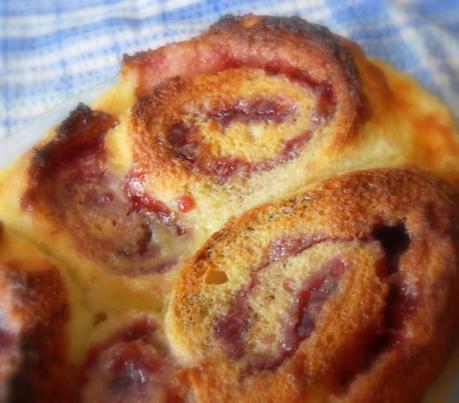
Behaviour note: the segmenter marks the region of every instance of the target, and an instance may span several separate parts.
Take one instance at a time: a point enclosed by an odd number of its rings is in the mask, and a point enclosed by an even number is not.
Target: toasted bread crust
[[[61,276],[54,262],[47,259],[37,252],[33,253],[32,248],[26,256],[8,253],[8,258],[0,257],[0,304],[1,320],[0,333],[1,337],[0,394],[0,400],[10,402],[32,402],[67,401],[71,387],[69,383],[68,342],[68,323],[70,314],[68,302],[68,295]],[[0,255],[5,255],[5,250],[15,239],[11,234],[3,234],[0,244]],[[8,236],[7,244],[4,239]]]
[[[257,208],[234,220],[212,237],[182,272],[176,284],[168,315],[168,335],[179,356],[196,368],[190,372],[198,397],[206,402],[209,396],[221,401],[276,401],[280,398],[303,402],[309,396],[322,396],[323,401],[365,401],[396,402],[417,401],[449,352],[459,323],[451,311],[456,302],[459,267],[457,193],[443,182],[415,171],[376,170],[359,172],[327,180],[311,190],[285,201]],[[296,315],[294,307],[306,290],[309,294],[300,312],[301,321],[293,329],[303,329],[293,345],[288,316]],[[270,348],[259,347],[260,340],[268,340]],[[273,336],[264,332],[267,328],[278,330]],[[313,312],[307,305],[315,300]],[[296,269],[304,272],[298,280]],[[220,273],[220,281],[215,281],[215,273]],[[329,267],[338,272],[330,276]],[[420,364],[427,359],[429,366]]]
[[[356,135],[358,123],[365,117],[366,103],[353,54],[362,55],[324,27],[308,23],[298,18],[262,17],[249,15],[242,17],[225,17],[205,33],[194,39],[125,58],[125,69],[134,70],[139,77],[138,100],[133,111],[133,118],[136,160],[141,161],[141,168],[147,171],[162,170],[167,177],[169,170],[181,165],[188,180],[193,179],[185,172],[193,170],[223,183],[237,174],[248,176],[253,172],[271,170],[277,165],[298,155],[288,155],[287,140],[296,141],[294,154],[302,152],[310,137],[330,126],[332,134],[316,134],[331,137],[326,144],[333,149],[345,145]],[[242,114],[247,124],[258,119],[264,121],[275,120],[276,104],[266,90],[273,86],[275,94],[277,84],[277,92],[291,102],[291,112],[297,108],[296,120],[303,113],[310,113],[310,119],[297,126],[284,129],[284,135],[289,137],[278,148],[280,155],[273,154],[261,161],[246,159],[244,151],[238,144],[233,144],[235,153],[231,155],[222,154],[218,145],[214,146],[199,134],[186,138],[187,133],[180,133],[180,139],[171,139],[173,127],[182,126],[182,131],[203,130],[202,126],[194,127],[201,120],[209,120],[222,125],[221,117],[228,119]],[[316,104],[301,111],[302,105],[281,88],[289,87],[302,89],[302,96],[315,99]],[[274,104],[268,111],[250,107],[251,102],[259,102],[264,99]],[[243,89],[245,79],[253,83],[249,93]],[[265,143],[269,145],[269,128],[265,128]],[[242,147],[250,148],[250,140],[242,142]],[[165,147],[167,157],[160,154]]]

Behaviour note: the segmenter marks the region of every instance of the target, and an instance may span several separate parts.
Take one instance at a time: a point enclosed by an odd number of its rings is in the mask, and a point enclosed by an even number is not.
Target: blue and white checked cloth
[[[44,112],[84,90],[116,75],[122,54],[186,38],[199,32],[223,14],[249,12],[278,15],[299,15],[311,21],[325,24],[335,31],[351,38],[360,43],[368,54],[382,59],[415,76],[426,86],[443,98],[458,115],[459,107],[459,0],[221,0],[187,0],[0,0],[0,140],[15,133],[17,129]]]

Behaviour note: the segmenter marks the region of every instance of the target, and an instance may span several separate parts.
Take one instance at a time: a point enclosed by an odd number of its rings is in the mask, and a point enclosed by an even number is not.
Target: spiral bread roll
[[[167,319],[167,332],[172,348],[185,365],[192,367],[191,376],[195,394],[199,402],[222,401],[281,401],[414,402],[420,399],[426,386],[445,359],[457,334],[458,320],[454,312],[458,296],[459,243],[458,194],[440,181],[416,171],[404,170],[374,170],[353,173],[327,180],[311,190],[284,201],[259,207],[232,221],[213,236],[182,271],[175,285]]]
[[[393,94],[380,70],[367,60],[355,45],[333,34],[323,27],[307,23],[299,18],[249,17],[229,17],[222,19],[206,33],[192,40],[125,58],[124,73],[135,75],[137,99],[127,116],[129,140],[120,143],[130,145],[132,152],[126,167],[137,188],[142,184],[143,189],[183,215],[182,221],[185,226],[206,230],[202,238],[206,239],[229,218],[266,201],[293,192],[315,179],[358,168],[418,163],[408,148],[423,135],[404,129],[402,134],[392,123],[404,125],[412,121],[399,115],[397,94]],[[422,169],[435,169],[454,181],[458,178],[457,160],[459,144],[453,133],[441,133],[453,146],[445,145],[441,163],[421,162]],[[400,119],[384,120],[394,112]],[[375,135],[381,130],[385,130],[384,136]]]
[[[136,312],[124,316],[113,321],[106,322],[96,336],[97,340],[92,340],[81,369],[81,380],[79,388],[80,401],[85,403],[96,402],[124,402],[176,402],[185,401],[188,393],[184,376],[181,369],[168,349],[161,320],[154,315]]]
[[[450,316],[456,284],[456,247],[452,233],[457,222],[454,191],[459,185],[459,138],[447,108],[410,78],[378,61],[369,60],[356,44],[297,17],[226,16],[196,38],[124,57],[119,82],[89,106],[80,104],[33,149],[0,174],[0,221],[35,244],[58,266],[72,312],[68,321],[69,388],[73,397],[84,402],[251,400],[309,399],[360,401],[382,388],[381,401],[397,401],[396,393],[408,400],[417,398],[444,358],[456,326]],[[431,357],[437,348],[439,352],[427,370],[416,357],[421,354]],[[237,264],[209,270],[230,255]],[[427,269],[412,268],[424,258]],[[167,311],[168,326],[162,325]]]
[[[0,225],[0,378],[0,402],[45,402],[65,400],[68,370],[68,328],[69,314],[68,295],[62,278],[54,261],[44,256],[28,242],[12,234]]]

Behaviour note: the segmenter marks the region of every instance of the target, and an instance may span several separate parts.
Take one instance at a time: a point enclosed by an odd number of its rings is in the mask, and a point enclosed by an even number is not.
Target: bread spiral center
[[[172,78],[159,86],[150,94],[139,99],[134,112],[139,129],[137,150],[147,170],[155,169],[150,165],[159,158],[167,163],[171,158],[188,171],[198,173],[220,183],[225,182],[233,176],[248,177],[254,172],[267,171],[298,156],[314,134],[329,123],[336,110],[336,99],[329,82],[315,82],[305,73],[297,69],[287,69],[268,64],[264,69],[252,69],[247,67],[233,68],[209,76],[201,75],[188,79]]]

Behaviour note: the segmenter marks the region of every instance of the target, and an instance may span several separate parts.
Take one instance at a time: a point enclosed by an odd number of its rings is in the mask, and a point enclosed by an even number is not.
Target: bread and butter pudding
[[[409,77],[380,62],[368,59],[356,44],[297,17],[224,16],[206,32],[193,39],[124,57],[119,82],[89,106],[81,104],[36,146],[0,175],[0,220],[6,230],[51,260],[63,287],[62,297],[67,307],[59,334],[66,344],[57,377],[65,375],[64,390],[51,398],[36,385],[46,382],[27,366],[5,366],[4,401],[14,401],[18,390],[29,393],[31,401],[134,402],[179,401],[296,401],[399,402],[418,401],[441,367],[453,345],[458,326],[455,314],[459,261],[458,239],[459,137],[447,108]],[[25,344],[28,354],[50,354],[34,343]],[[10,313],[10,299],[5,297],[1,309]],[[14,346],[6,343],[2,354],[13,354]],[[60,301],[49,293],[49,309]],[[34,382],[13,382],[23,377]]]

